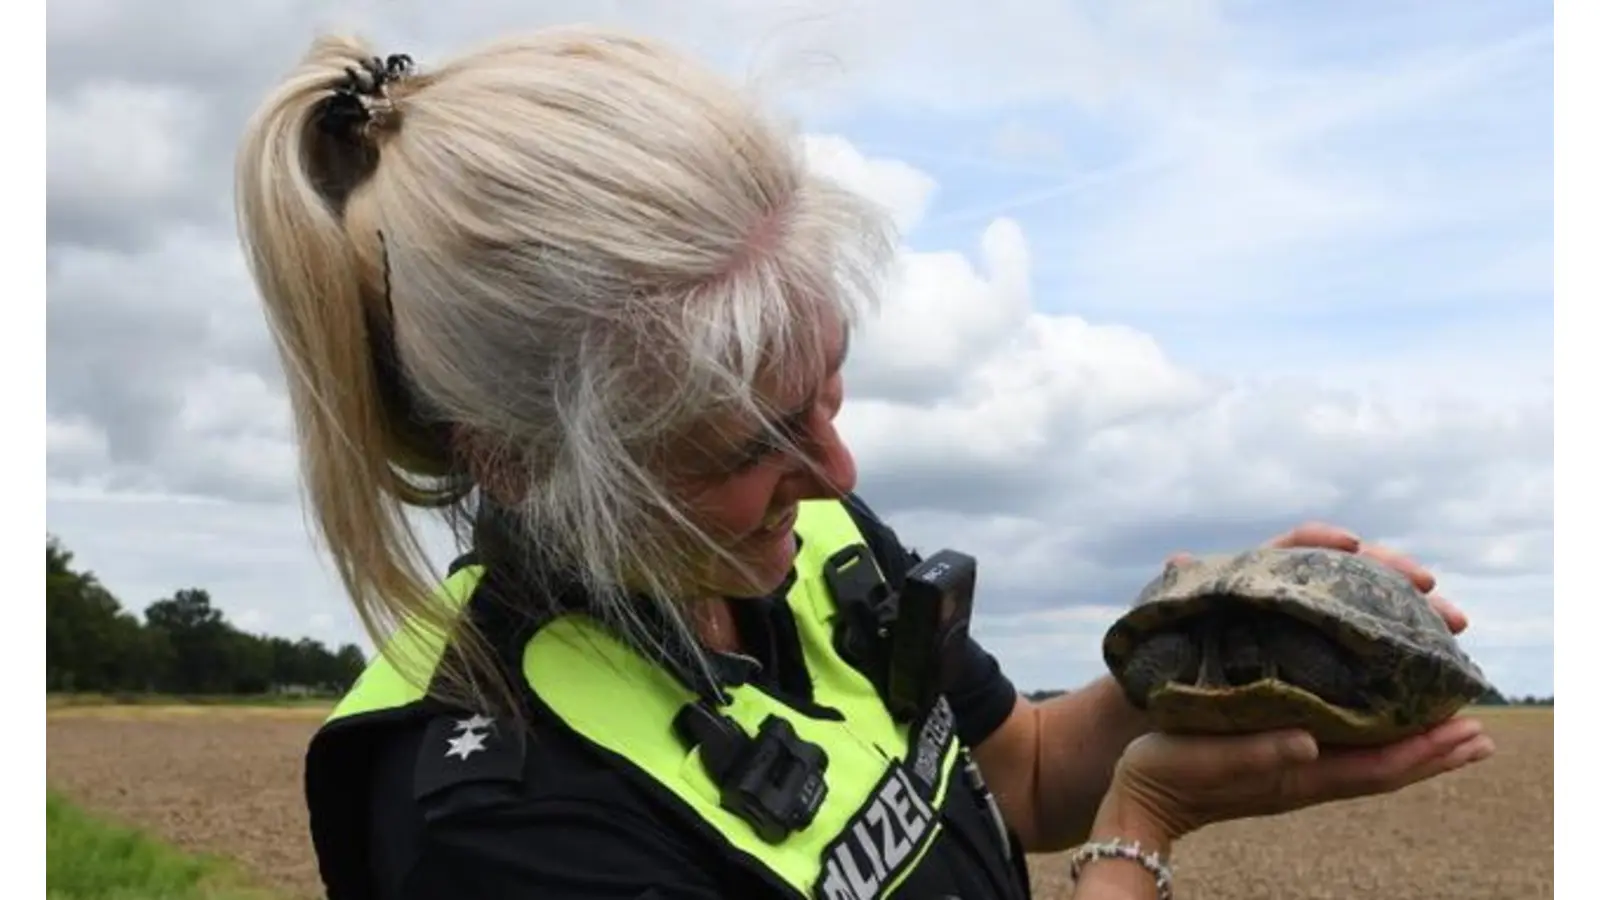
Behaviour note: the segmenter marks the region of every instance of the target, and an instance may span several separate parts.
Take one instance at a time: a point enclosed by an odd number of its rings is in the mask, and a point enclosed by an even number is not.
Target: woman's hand
[[[1120,760],[1107,801],[1118,817],[1139,820],[1155,830],[1152,836],[1175,840],[1208,824],[1235,819],[1279,814],[1331,801],[1390,792],[1488,758],[1495,747],[1477,720],[1457,717],[1419,735],[1377,748],[1328,750],[1320,748],[1308,733],[1296,730],[1223,737],[1196,737],[1150,734],[1133,741]]]
[[[1092,842],[1135,843],[1135,852],[1167,859],[1174,841],[1209,824],[1243,818],[1275,815],[1331,801],[1390,792],[1488,758],[1495,748],[1476,720],[1457,717],[1419,735],[1380,748],[1330,751],[1321,749],[1308,733],[1296,730],[1214,737],[1148,734],[1131,743],[1120,760],[1089,837]],[[1159,897],[1155,871],[1124,858],[1089,863],[1078,876],[1073,895],[1076,900],[1129,900]]]

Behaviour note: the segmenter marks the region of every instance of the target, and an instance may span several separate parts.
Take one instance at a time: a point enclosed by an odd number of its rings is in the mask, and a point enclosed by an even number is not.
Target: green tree
[[[270,643],[262,638],[240,632],[229,627],[224,633],[222,644],[227,660],[225,675],[228,681],[225,692],[243,694],[258,694],[267,693],[273,689],[273,652]]]
[[[231,692],[234,672],[232,652],[236,647],[221,611],[212,606],[209,594],[203,589],[178,590],[171,598],[159,600],[149,605],[145,613],[146,625],[164,631],[174,651],[174,663],[164,689],[180,693],[206,694]]]
[[[116,598],[106,589],[92,572],[72,570],[73,557],[54,536],[47,536],[47,615],[46,656],[48,689],[58,690],[103,691],[124,689],[137,666],[139,628],[137,620],[125,613]]]
[[[254,694],[283,690],[346,691],[367,666],[360,648],[347,644],[334,651],[318,640],[251,634],[232,626],[204,588],[186,588],[147,605],[142,617],[124,608],[93,572],[76,568],[73,554],[53,535],[47,535],[47,691],[162,692],[185,694]]]
[[[338,690],[343,691],[348,690],[360,676],[369,663],[360,648],[353,644],[346,644],[341,646],[336,655],[336,660],[338,664],[336,685]]]

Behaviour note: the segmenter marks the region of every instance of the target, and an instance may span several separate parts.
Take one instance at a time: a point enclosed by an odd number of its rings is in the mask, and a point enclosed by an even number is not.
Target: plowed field
[[[1233,823],[1209,829],[1182,842],[1177,849],[1177,895],[1187,900],[1302,900],[1367,896],[1403,900],[1536,900],[1553,897],[1553,714],[1542,710],[1504,710],[1486,715],[1500,752],[1488,762],[1397,794],[1318,808],[1275,819]],[[239,859],[263,883],[281,888],[287,897],[315,897],[318,884],[301,805],[301,754],[320,716],[319,711],[230,708],[147,709],[130,707],[65,709],[49,713],[48,776],[50,783],[86,806],[143,826],[185,848],[225,854]],[[1039,856],[1032,865],[1039,900],[1069,897],[1064,859]]]

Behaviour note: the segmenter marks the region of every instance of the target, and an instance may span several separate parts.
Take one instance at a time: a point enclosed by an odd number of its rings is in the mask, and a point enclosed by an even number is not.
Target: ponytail
[[[237,157],[236,192],[241,240],[286,374],[306,491],[317,529],[369,637],[382,649],[396,626],[420,627],[439,636],[456,630],[449,613],[433,601],[434,578],[405,512],[407,506],[449,507],[465,497],[471,482],[454,467],[446,432],[419,423],[395,355],[388,281],[388,250],[381,232],[363,222],[355,199],[375,169],[386,120],[349,122],[354,93],[348,84],[372,58],[360,43],[347,39],[322,37],[288,79],[269,96],[248,125]],[[400,654],[393,662],[419,684],[434,673]],[[483,697],[472,694],[454,699],[480,704]]]

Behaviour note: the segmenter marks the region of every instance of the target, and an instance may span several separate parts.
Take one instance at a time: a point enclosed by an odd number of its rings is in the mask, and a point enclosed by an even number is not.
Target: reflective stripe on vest
[[[442,635],[412,625],[400,628],[336,706],[325,721],[324,725],[363,714],[396,709],[423,700],[427,683],[442,658],[445,642]],[[459,611],[469,600],[483,575],[482,565],[464,566],[449,576],[435,594],[436,598],[451,609]],[[400,667],[424,674],[423,678],[406,678]]]

